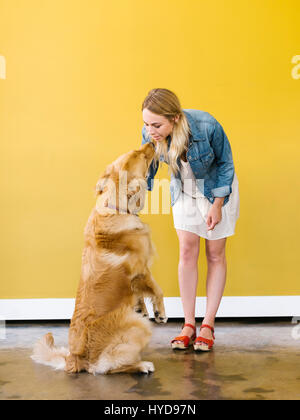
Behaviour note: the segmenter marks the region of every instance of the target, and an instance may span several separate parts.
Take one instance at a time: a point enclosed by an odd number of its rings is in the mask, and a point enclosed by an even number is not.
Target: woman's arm
[[[215,225],[221,222],[222,218],[222,207],[224,200],[225,197],[215,197],[215,199],[208,213],[206,222],[207,228],[208,231],[214,229]]]
[[[213,204],[214,207],[217,207],[222,208],[225,197],[215,197]]]
[[[213,230],[216,224],[220,223],[222,216],[222,208],[225,197],[232,192],[232,185],[234,174],[234,168],[231,147],[227,137],[221,125],[216,121],[211,138],[211,143],[216,157],[217,169],[217,180],[214,189],[212,189],[212,193],[215,198],[213,204],[208,212],[206,224],[207,224],[207,230]]]
[[[216,157],[217,171],[217,178],[215,186],[211,191],[214,197],[224,197],[224,198],[232,192],[232,184],[234,176],[234,167],[231,148],[230,144],[226,135],[220,123],[216,121],[212,132],[211,139],[211,145],[214,151]]]

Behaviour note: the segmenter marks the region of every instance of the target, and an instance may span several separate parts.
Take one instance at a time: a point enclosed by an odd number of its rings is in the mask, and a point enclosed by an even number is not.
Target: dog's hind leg
[[[66,362],[65,371],[68,373],[78,373],[82,371],[88,370],[88,367],[89,365],[87,360],[76,355],[72,354],[71,354],[66,358]]]
[[[124,372],[136,372],[147,373],[155,371],[152,362],[141,361],[141,351],[149,342],[151,335],[151,330],[148,319],[142,318],[131,310],[132,312],[131,319],[128,324],[121,325],[116,334],[112,339],[111,343],[104,349],[96,363],[95,363],[89,367],[88,371],[94,375],[98,373],[103,374],[110,374]]]
[[[141,361],[133,365],[123,366],[119,368],[113,369],[107,372],[108,374],[121,373],[143,373],[147,374],[153,372],[154,372],[155,369],[153,363],[148,361]]]

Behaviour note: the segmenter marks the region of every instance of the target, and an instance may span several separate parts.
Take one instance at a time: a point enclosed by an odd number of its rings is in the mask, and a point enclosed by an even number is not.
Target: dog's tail
[[[49,333],[45,335],[35,344],[31,358],[36,362],[41,364],[48,365],[58,370],[64,370],[66,363],[66,358],[69,354],[69,350],[64,347],[56,348],[54,345],[54,340],[52,335],[53,334]]]

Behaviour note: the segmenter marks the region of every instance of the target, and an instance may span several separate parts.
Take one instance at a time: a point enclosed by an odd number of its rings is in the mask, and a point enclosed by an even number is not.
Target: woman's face
[[[171,134],[174,125],[174,121],[177,121],[179,117],[176,116],[175,119],[171,122],[163,116],[153,113],[146,108],[143,111],[143,119],[146,129],[148,133],[155,142],[161,141],[168,137],[169,134]]]

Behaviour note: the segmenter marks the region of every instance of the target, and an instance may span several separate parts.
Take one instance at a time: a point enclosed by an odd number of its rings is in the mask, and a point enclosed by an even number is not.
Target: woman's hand
[[[216,224],[218,224],[222,219],[222,207],[224,199],[225,198],[215,198],[215,200],[208,213],[207,218],[206,225],[207,223],[207,231],[213,230]]]

